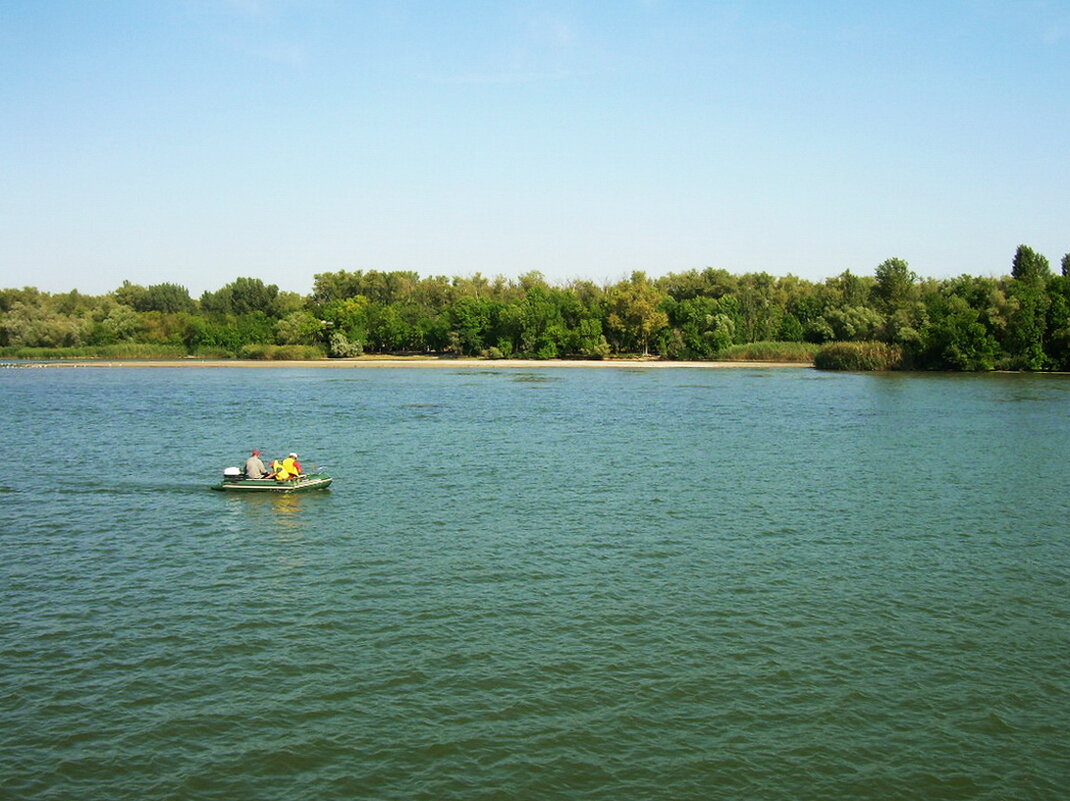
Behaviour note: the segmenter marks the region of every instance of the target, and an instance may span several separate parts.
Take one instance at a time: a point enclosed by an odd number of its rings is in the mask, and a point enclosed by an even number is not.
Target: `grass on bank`
[[[871,342],[839,342],[824,344],[817,352],[814,359],[814,366],[819,369],[832,370],[865,371],[884,371],[904,368],[904,353],[901,347],[885,343],[869,341]]]
[[[63,347],[52,348],[11,346],[0,348],[0,358],[26,360],[68,360],[91,359],[126,360],[172,360],[193,359],[216,360],[242,359],[259,360],[318,360],[328,358],[323,347],[300,345],[246,345],[236,354],[223,348],[205,347],[197,348],[191,355],[184,347],[153,344],[123,343],[103,346]]]
[[[237,354],[221,348],[201,347],[190,355],[183,347],[155,344],[124,343],[115,345],[58,348],[0,347],[0,358],[34,360],[110,359],[115,360],[173,360],[194,359],[217,360],[239,359],[273,361],[302,360],[324,360],[327,356],[322,346],[254,344],[243,346]],[[793,342],[759,342],[732,346],[718,354],[717,361],[751,361],[813,363],[819,369],[835,370],[880,371],[904,368],[904,354],[900,347],[879,342],[838,342],[821,345]],[[612,360],[631,360],[639,357],[620,355]]]
[[[814,357],[820,346],[812,343],[798,342],[761,341],[753,343],[731,346],[717,354],[717,360],[724,361],[763,361],[811,363]]]
[[[283,361],[292,360],[319,360],[328,358],[325,349],[319,346],[309,345],[287,345],[249,344],[242,347],[237,357],[241,359]]]
[[[77,359],[154,360],[166,360],[186,358],[188,354],[185,347],[156,344],[123,343],[103,346],[61,347],[34,347],[12,346],[0,348],[0,358],[35,360]]]

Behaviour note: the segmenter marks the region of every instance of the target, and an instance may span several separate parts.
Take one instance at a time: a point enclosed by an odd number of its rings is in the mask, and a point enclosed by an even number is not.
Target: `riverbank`
[[[809,362],[759,361],[675,361],[629,359],[611,360],[568,360],[488,359],[409,357],[371,358],[363,357],[351,359],[275,361],[263,360],[210,360],[194,359],[168,360],[89,360],[22,363],[22,366],[47,367],[109,367],[113,368],[134,367],[167,368],[180,367],[243,368],[409,368],[498,369],[599,368],[655,369],[674,368],[695,368],[710,369],[733,368],[808,368],[814,366]]]

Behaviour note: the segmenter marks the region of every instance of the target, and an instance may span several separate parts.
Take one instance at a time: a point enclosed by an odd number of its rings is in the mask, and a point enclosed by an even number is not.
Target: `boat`
[[[239,468],[231,467],[225,469],[223,473],[223,480],[218,484],[212,485],[212,489],[226,492],[255,493],[260,492],[289,493],[301,491],[323,490],[328,488],[334,479],[322,470],[313,473],[303,474],[294,479],[279,481],[273,478],[257,479],[245,478]]]

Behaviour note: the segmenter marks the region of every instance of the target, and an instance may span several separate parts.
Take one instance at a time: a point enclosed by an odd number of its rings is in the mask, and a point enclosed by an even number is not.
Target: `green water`
[[[500,370],[98,369],[0,368],[0,402],[8,469],[0,479],[0,792],[4,799],[746,799],[1065,799],[1070,715],[1070,379],[1058,376],[848,375],[806,370]],[[329,492],[285,497],[233,497],[205,489],[255,445],[274,455],[297,449],[305,466],[326,465],[337,480]]]

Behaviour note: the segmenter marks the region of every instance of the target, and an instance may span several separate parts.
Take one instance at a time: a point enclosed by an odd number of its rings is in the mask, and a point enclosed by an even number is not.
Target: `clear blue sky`
[[[674,0],[450,2],[446,0],[108,0],[0,0],[0,285],[104,293],[122,283],[181,283],[196,296],[244,274],[307,294],[315,273],[344,269],[413,269],[424,275],[516,275],[538,269],[550,280],[617,281],[639,268],[654,276],[708,266],[821,280],[848,269],[864,275],[889,256],[904,258],[922,276],[1006,275],[1017,244],[1028,244],[1057,264],[1070,247],[1070,1],[709,2]]]

